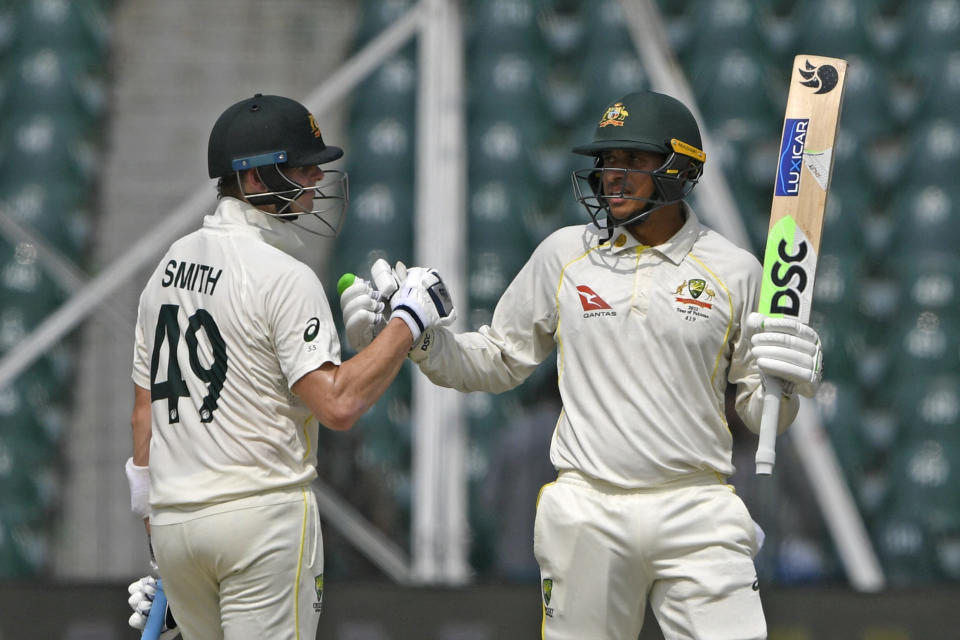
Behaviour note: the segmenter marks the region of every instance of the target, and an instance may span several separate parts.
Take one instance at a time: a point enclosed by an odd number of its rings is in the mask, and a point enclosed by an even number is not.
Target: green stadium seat
[[[465,31],[468,57],[482,51],[490,51],[495,50],[533,53],[547,50],[538,22],[538,13],[533,3],[526,0],[471,0],[465,13]]]
[[[70,52],[51,49],[39,49],[11,62],[4,81],[0,111],[8,118],[21,119],[26,116],[42,113],[68,123],[71,128],[84,132],[92,132],[98,125],[104,109],[105,99],[104,80],[88,75],[80,75],[72,72],[66,59],[70,58]]]
[[[349,112],[350,119],[366,122],[385,117],[391,117],[411,124],[415,122],[416,102],[418,83],[415,43],[411,43],[379,66],[354,92]]]
[[[839,251],[828,253],[822,251],[817,265],[813,296],[813,307],[829,317],[840,315],[851,317],[858,312],[858,303],[864,276],[863,264],[856,255]]]
[[[590,167],[590,158],[570,152],[572,147],[592,138],[592,125],[589,133],[584,136],[577,134],[576,143],[568,130],[560,129],[548,133],[535,148],[532,168],[536,176],[538,185],[522,185],[525,190],[538,191],[540,199],[550,198],[560,192],[571,193],[571,177],[574,170]]]
[[[913,587],[919,584],[932,582],[936,575],[936,562],[933,549],[927,531],[916,519],[913,513],[903,515],[895,511],[889,511],[879,517],[877,523],[871,531],[886,580],[890,586],[896,588]]]
[[[946,371],[908,374],[895,374],[891,379],[890,387],[893,392],[894,400],[893,407],[903,428],[901,432],[906,439],[932,439],[951,443],[960,446],[960,396],[960,368]]]
[[[398,259],[410,264],[413,252],[414,201],[412,187],[408,184],[380,182],[361,183],[350,187],[352,193],[349,213],[334,250],[333,264],[336,277],[345,272],[351,272],[370,280],[370,267],[377,258],[383,257],[393,265]]]
[[[933,175],[904,177],[902,189],[898,190],[890,205],[890,211],[896,215],[891,230],[889,243],[886,249],[889,258],[909,260],[921,254],[942,254],[954,256],[957,249],[956,238],[960,237],[960,191],[952,181],[935,182]],[[928,163],[924,168],[932,173],[935,169]],[[950,162],[946,156],[936,161]],[[930,140],[934,145],[938,142]],[[921,174],[926,172],[916,171]]]
[[[738,48],[709,53],[689,62],[690,80],[694,88],[695,96],[706,125],[715,135],[734,140],[752,140],[775,133],[778,137],[782,126],[782,110],[773,98],[772,91],[774,72],[765,60],[754,52]]]
[[[530,256],[528,251],[522,251],[487,248],[471,248],[468,263],[468,296],[471,309],[481,307],[488,309],[491,313],[503,293]],[[472,327],[479,326],[471,323]]]
[[[853,380],[841,380],[827,379],[821,385],[816,397],[818,411],[844,473],[849,484],[853,482],[859,477],[865,464],[867,451],[862,440],[862,432],[861,419],[863,408],[858,385]]]
[[[917,184],[932,183],[956,188],[954,168],[960,163],[960,125],[955,118],[938,118],[927,120],[922,120],[908,132],[911,138],[911,147],[905,162],[905,170],[898,184]]]
[[[887,368],[888,373],[896,376],[896,383],[908,383],[911,379],[938,374],[947,374],[960,371],[960,342],[952,325],[939,315],[930,311],[920,311],[900,318],[891,328],[891,334],[888,346],[890,358]]]
[[[584,14],[592,8],[587,4],[574,0],[534,0],[534,4],[538,9],[538,21],[545,46],[553,57],[569,57],[582,49],[587,35],[587,18]]]
[[[468,223],[467,236],[470,249],[490,250],[497,249],[520,252],[531,252],[539,238],[532,237],[531,231],[537,224],[541,208],[535,192],[524,185],[495,180],[483,183],[471,183],[468,198]]]
[[[40,323],[67,298],[44,272],[33,256],[32,246],[20,244],[12,257],[0,257],[0,350],[13,344],[34,327]]]
[[[912,0],[904,4],[902,22],[905,35],[902,39],[901,56],[912,60],[913,67],[918,71],[925,69],[929,71],[930,66],[935,64],[935,60],[956,51],[960,36],[960,2],[956,0]]]
[[[394,184],[413,184],[414,178],[416,137],[416,129],[413,120],[395,117],[389,113],[378,116],[352,119],[348,128],[349,152],[346,156],[346,166],[351,175],[370,180],[382,181]]]
[[[693,13],[693,33],[698,34],[709,34],[709,37],[694,37],[688,49],[683,55],[687,59],[698,59],[703,57],[720,55],[732,49],[742,49],[763,55],[767,46],[759,22],[759,4],[751,0],[715,0],[708,3],[698,3]]]
[[[91,213],[84,206],[86,202],[92,199],[93,189],[84,190],[80,185],[63,183],[48,175],[37,175],[29,179],[9,174],[0,177],[0,208],[8,216],[38,238],[77,262],[82,264],[87,248],[87,243],[93,222]]]
[[[19,177],[26,181],[33,181],[46,177],[73,184],[91,184],[96,170],[94,148],[90,139],[71,127],[69,123],[42,112],[38,112],[4,121],[0,136],[0,147],[4,152],[0,157],[0,173]]]
[[[953,50],[934,57],[924,63],[922,69],[918,69],[916,76],[919,80],[917,101],[918,107],[912,115],[914,119],[955,119],[960,107],[960,50]]]
[[[894,120],[889,101],[891,92],[888,73],[872,59],[866,56],[848,56],[849,65],[844,87],[843,104],[841,116],[841,127],[854,133],[861,139],[866,140],[891,132]]]
[[[48,567],[49,557],[49,523],[21,523],[14,519],[9,519],[0,512],[0,579],[35,579],[41,576]]]
[[[858,177],[847,172],[842,173],[835,170],[831,182],[831,186],[824,217],[820,251],[821,255],[834,254],[843,254],[851,260],[861,260],[867,249],[867,222],[879,209],[874,203],[877,197],[869,185],[860,181]]]
[[[533,165],[536,157],[537,146],[542,143],[544,136],[543,131],[545,124],[537,115],[521,121],[516,119],[485,119],[473,122],[468,135],[468,176],[471,181],[483,182],[491,180],[502,180],[522,183],[528,180],[531,185],[535,184],[536,176]]]
[[[581,49],[577,50],[581,53],[586,52],[588,56],[593,48],[612,51],[635,47],[632,36],[628,27],[628,21],[619,0],[592,0],[588,2],[580,2],[580,10],[582,11],[585,34]]]
[[[797,4],[791,19],[796,24],[793,45],[794,51],[815,52],[819,55],[848,59],[851,55],[869,55],[872,51],[872,45],[867,29],[866,4],[853,0],[808,0]]]
[[[673,51],[680,52],[688,50],[693,39],[699,35],[694,32],[695,13],[700,4],[694,0],[658,0],[656,4],[663,22],[667,38]]]
[[[861,326],[854,315],[829,309],[823,310],[814,305],[809,320],[810,325],[818,332],[822,345],[824,357],[823,367],[825,376],[834,381],[861,381],[864,372],[860,369],[867,347],[863,332],[856,330]]]
[[[619,46],[594,47],[587,51],[580,68],[579,75],[580,81],[588,100],[600,103],[599,109],[618,98],[633,92],[650,89],[650,80],[635,47],[630,44]],[[593,115],[589,110],[585,117]]]
[[[584,107],[587,102],[587,89],[581,81],[580,70],[576,64],[555,64],[543,71],[544,79],[543,86],[544,104],[552,126],[556,127],[567,128],[581,124],[584,117]]]
[[[24,56],[38,49],[54,48],[64,53],[63,59],[74,73],[89,73],[104,76],[107,65],[103,64],[109,42],[109,22],[103,8],[96,2],[72,1],[24,0],[17,4],[15,16],[15,32],[11,44],[12,56]]]
[[[960,526],[947,531],[934,533],[934,554],[941,579],[953,582],[960,582]]]
[[[413,0],[361,0],[357,15],[361,17],[354,36],[353,50],[357,51],[376,37],[386,28],[390,26],[401,18],[418,3]]]
[[[952,325],[960,316],[960,257],[944,253],[914,256],[910,259],[901,259],[897,266],[902,300],[909,304],[912,309],[933,311]]]
[[[539,114],[546,109],[540,79],[544,72],[544,62],[535,56],[511,50],[484,49],[478,52],[468,60],[468,109],[471,125],[477,120],[497,118],[528,118],[530,114]]]
[[[412,444],[411,401],[410,394],[411,388],[410,371],[404,368],[388,389],[360,419],[356,425],[361,438],[361,461],[368,466],[380,466],[394,472],[409,472],[411,467]]]
[[[894,453],[892,469],[896,481],[891,488],[892,503],[897,511],[912,517],[929,532],[951,530],[960,527],[960,510],[956,509],[960,500],[960,440],[954,436],[938,439],[913,434]]]

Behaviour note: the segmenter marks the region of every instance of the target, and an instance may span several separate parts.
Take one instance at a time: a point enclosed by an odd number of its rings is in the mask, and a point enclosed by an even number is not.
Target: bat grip
[[[146,622],[142,633],[141,640],[158,640],[163,630],[167,605],[167,601],[162,584],[162,580],[157,578],[157,590]]]
[[[765,379],[763,405],[757,452],[755,457],[756,475],[772,475],[776,456],[775,445],[779,422],[779,417],[782,388],[782,381],[777,378],[770,377]]]

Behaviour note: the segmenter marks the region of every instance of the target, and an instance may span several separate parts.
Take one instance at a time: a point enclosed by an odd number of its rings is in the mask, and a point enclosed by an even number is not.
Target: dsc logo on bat
[[[787,118],[784,125],[783,138],[781,143],[775,192],[775,196],[797,196],[799,192],[801,172],[806,138],[810,119]]]

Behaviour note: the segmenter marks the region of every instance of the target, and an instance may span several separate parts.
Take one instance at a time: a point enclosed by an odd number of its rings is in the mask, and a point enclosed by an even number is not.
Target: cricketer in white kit
[[[436,272],[414,267],[404,289],[407,303],[394,306],[394,320],[364,352],[342,363],[338,334],[322,285],[314,272],[287,252],[300,245],[292,224],[315,217],[334,236],[347,201],[345,174],[319,167],[342,156],[342,149],[325,146],[313,116],[300,104],[284,97],[257,95],[227,108],[213,127],[209,147],[209,174],[218,180],[219,205],[198,230],[175,242],[150,276],[140,298],[133,369],[135,392],[133,421],[134,455],[127,463],[134,512],[148,518],[153,546],[169,605],[185,640],[313,640],[323,602],[323,549],[318,509],[310,484],[316,477],[318,421],[332,429],[348,429],[377,399],[395,377],[423,328],[452,318],[452,307],[436,312],[425,289],[440,282]],[[131,586],[132,625],[142,629],[152,595],[141,580]]]
[[[433,383],[463,391],[501,392],[518,386],[555,350],[562,405],[549,453],[559,477],[540,491],[535,524],[534,551],[541,570],[542,637],[548,640],[624,640],[638,637],[648,601],[667,639],[747,640],[767,637],[754,562],[762,534],[726,478],[732,474],[732,436],[724,413],[727,383],[736,384],[736,409],[749,428],[758,429],[762,410],[762,377],[791,375],[779,425],[785,430],[798,410],[797,390],[810,394],[819,376],[819,341],[793,326],[783,332],[747,327],[759,295],[762,268],[756,257],[703,226],[683,199],[699,178],[704,159],[697,123],[684,105],[664,94],[641,92],[622,97],[603,111],[593,143],[574,150],[596,158],[594,168],[575,172],[576,195],[594,220],[590,225],[561,228],[542,241],[499,300],[489,326],[458,335],[442,327],[427,331],[409,355]],[[773,345],[770,366],[761,371],[751,340]],[[395,288],[375,265],[373,279],[382,293]],[[378,320],[345,308],[346,325]]]

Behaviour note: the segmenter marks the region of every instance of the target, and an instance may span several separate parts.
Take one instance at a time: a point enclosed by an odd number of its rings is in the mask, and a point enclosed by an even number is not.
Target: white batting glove
[[[391,300],[392,309],[391,318],[401,318],[408,326],[413,336],[413,341],[415,345],[425,330],[434,326],[448,326],[456,320],[456,314],[452,299],[438,272],[432,269],[414,267],[407,270],[407,276],[399,290]]]
[[[797,393],[807,397],[814,397],[822,377],[822,353],[820,340],[816,331],[808,325],[791,318],[769,318],[758,312],[753,312],[748,316],[746,329],[752,345],[751,353],[755,357],[763,379],[773,377],[781,379],[784,383],[783,388],[786,395]]]
[[[347,340],[352,349],[358,352],[370,344],[386,325],[385,304],[382,299],[382,293],[371,286],[370,282],[356,277],[354,283],[343,291],[340,296],[340,302]]]
[[[371,276],[376,289],[382,294],[383,299],[389,301],[400,288],[406,279],[407,275],[407,268],[403,262],[398,261],[392,269],[388,262],[381,258],[375,261],[371,267]]]
[[[128,588],[129,597],[128,603],[133,610],[133,613],[128,620],[129,626],[142,632],[149,616],[157,590],[157,580],[152,576],[146,576],[130,584]],[[180,633],[169,606],[166,608],[163,630],[158,640],[171,640],[179,635]]]

